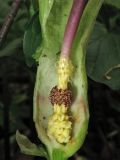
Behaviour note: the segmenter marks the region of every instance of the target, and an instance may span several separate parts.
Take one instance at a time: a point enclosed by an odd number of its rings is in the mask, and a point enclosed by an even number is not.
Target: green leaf
[[[3,20],[8,12],[9,8],[9,5],[8,0],[4,1],[0,1],[0,13],[1,11],[0,18],[0,23],[4,21]]]
[[[67,160],[64,156],[64,154],[62,150],[58,149],[54,149],[52,153],[52,160]]]
[[[66,0],[66,1],[57,0],[51,1],[46,1],[39,0],[40,6],[40,19],[43,39],[39,50],[37,54],[40,54],[39,61],[39,65],[37,70],[37,74],[35,87],[34,94],[34,113],[33,117],[35,124],[37,130],[38,136],[43,143],[47,146],[49,154],[52,160],[53,160],[55,155],[54,151],[57,149],[61,152],[61,159],[66,159],[71,156],[81,147],[87,134],[89,115],[87,97],[87,80],[85,68],[85,57],[86,47],[89,37],[94,25],[96,17],[100,8],[102,4],[103,0],[89,0],[83,14],[80,24],[73,46],[71,59],[75,67],[74,75],[71,79],[72,90],[75,96],[75,100],[70,108],[70,112],[73,119],[78,119],[78,121],[75,121],[73,128],[73,132],[71,141],[65,145],[61,144],[54,140],[49,139],[47,135],[47,127],[48,119],[53,111],[53,106],[51,105],[48,97],[51,89],[57,84],[58,80],[57,79],[56,66],[58,59],[59,61],[58,53],[60,50],[61,45],[65,28],[70,11],[71,7],[73,1]],[[56,160],[60,158],[56,158]]]
[[[39,0],[40,5],[40,20],[42,32],[42,44],[40,47],[37,51],[34,57],[36,57],[36,58],[38,62],[42,49],[43,54],[55,54],[59,52],[60,50],[61,44],[63,37],[64,32],[67,21],[68,16],[70,12],[71,6],[73,1],[68,0],[64,1],[56,0],[52,1],[54,0]]]
[[[25,31],[23,43],[23,48],[26,60],[26,64],[27,62],[28,66],[32,66],[35,60],[33,59],[33,55],[35,52],[38,46],[40,45],[41,41],[41,30],[39,22],[39,18],[38,13],[37,11],[32,18],[28,26],[26,31]]]
[[[120,89],[120,66],[119,68],[120,62],[120,44],[119,46],[120,39],[120,35],[116,33],[113,31],[108,31],[103,24],[97,23],[94,29],[94,31],[91,39],[88,46],[88,50],[86,59],[87,67],[87,72],[89,77],[98,82],[104,83],[113,89]]]
[[[15,53],[18,54],[21,52],[22,48],[22,43],[23,35],[25,28],[26,23],[28,18],[28,11],[25,6],[26,5],[21,5],[20,9],[19,10],[19,11],[16,16],[13,24],[11,28],[9,33],[8,34],[6,39],[5,40],[5,41],[0,49],[0,57],[7,56],[9,56],[15,54]],[[1,10],[0,19],[0,24],[2,27],[3,21],[4,23],[5,18],[8,14],[10,8],[10,4],[11,4],[9,0],[5,0],[7,1],[3,1],[1,2],[0,0],[0,12]]]
[[[33,7],[36,12],[39,8],[38,0],[31,0],[32,2]]]
[[[95,23],[95,20],[97,16],[101,6],[104,0],[89,0],[89,2],[88,2],[83,14],[82,18],[81,19],[79,28],[77,33],[76,40],[74,40],[78,43],[82,43],[81,44],[84,50],[85,49],[86,51],[86,46],[88,43],[88,41],[90,37],[92,31]],[[76,44],[75,45],[76,47]],[[85,55],[84,56],[85,58]]]
[[[120,9],[120,0],[105,0],[105,4],[106,3],[110,5],[114,6]]]
[[[4,48],[0,50],[0,57],[7,56],[9,56],[13,54],[17,51],[20,46],[21,48],[22,42],[22,38],[17,38],[7,44]]]
[[[47,152],[46,152],[45,148],[41,147],[37,147],[34,143],[30,142],[30,140],[25,136],[19,133],[19,131],[17,131],[16,134],[16,139],[19,146],[21,150],[21,152],[28,155],[39,156],[43,157],[48,158]]]

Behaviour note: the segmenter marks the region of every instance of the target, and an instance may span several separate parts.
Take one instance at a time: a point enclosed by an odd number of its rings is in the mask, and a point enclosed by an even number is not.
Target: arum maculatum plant
[[[39,61],[34,92],[33,117],[38,136],[41,141],[45,146],[37,146],[29,141],[28,138],[21,134],[17,130],[16,138],[22,152],[26,154],[40,156],[45,157],[51,160],[63,160],[67,159],[75,153],[82,145],[86,136],[88,127],[89,116],[87,96],[87,80],[86,76],[85,63],[86,47],[89,37],[94,25],[96,17],[102,4],[103,0],[87,0],[89,1],[81,0],[39,0],[39,19],[41,27],[42,35],[42,42],[37,50],[35,54],[35,58]]]

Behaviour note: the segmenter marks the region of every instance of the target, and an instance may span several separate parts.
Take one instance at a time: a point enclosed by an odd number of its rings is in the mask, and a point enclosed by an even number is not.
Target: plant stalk
[[[2,44],[6,37],[11,27],[13,22],[14,22],[14,19],[18,11],[20,6],[21,0],[14,0],[11,7],[10,11],[6,17],[1,29],[0,30],[0,46],[1,48]]]
[[[82,15],[84,8],[85,8],[86,0],[73,0],[73,3],[69,18],[68,19],[68,20],[65,31],[62,45],[61,50],[61,57],[64,58],[69,58],[70,54],[70,52],[72,45],[74,39],[78,28],[80,19]]]

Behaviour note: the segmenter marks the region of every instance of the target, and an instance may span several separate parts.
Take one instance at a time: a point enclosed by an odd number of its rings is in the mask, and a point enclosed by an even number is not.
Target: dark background
[[[27,67],[25,57],[23,52],[22,41],[24,34],[24,32],[27,27],[30,16],[29,8],[30,6],[29,1],[22,1],[18,13],[12,26],[0,50],[0,160],[30,160],[34,157],[26,156],[20,153],[19,148],[16,142],[15,133],[17,129],[28,136],[32,142],[39,143],[34,126],[32,119],[32,105],[33,91],[34,87],[37,64],[34,63],[32,67]],[[73,157],[70,159],[74,159],[81,155],[86,160],[120,160],[120,91],[118,88],[116,91],[109,88],[108,86],[94,81],[88,77],[88,85],[89,83],[88,95],[90,111],[90,118],[88,134],[84,144],[81,150]],[[109,28],[108,18],[119,13],[120,15],[120,12],[115,8],[107,5],[103,5],[98,17],[98,21],[101,21],[101,16],[105,25]],[[5,1],[0,1],[0,28],[1,28],[6,16],[9,12],[12,1],[8,0],[3,0]],[[120,24],[120,19],[117,19],[117,24]],[[35,159],[41,159],[36,157]]]

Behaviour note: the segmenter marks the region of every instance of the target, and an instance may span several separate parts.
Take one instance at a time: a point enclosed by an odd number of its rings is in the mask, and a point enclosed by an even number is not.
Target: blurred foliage
[[[105,3],[116,7],[120,9],[120,1],[118,0],[105,0]]]
[[[39,148],[36,144],[32,143],[31,142],[27,137],[23,135],[18,131],[16,133],[16,139],[20,148],[21,152],[25,154],[30,155],[42,157],[45,157],[47,160],[48,156],[48,153],[47,153],[45,148],[43,146],[39,146]]]
[[[88,76],[92,79],[98,82],[104,83],[110,87],[115,90],[119,90],[120,88],[120,66],[119,68],[120,62],[120,44],[119,46],[120,38],[120,10],[119,10],[116,8],[112,8],[112,7],[104,4],[99,15],[90,40],[88,46],[86,60],[86,64]],[[119,3],[120,5],[120,0]]]
[[[23,39],[25,30],[27,27],[30,16],[29,10],[30,2],[24,0],[21,4],[17,15],[5,41],[0,49],[0,91],[1,89],[0,96],[0,156],[1,154],[0,159],[3,160],[4,156],[4,145],[3,145],[5,125],[4,118],[5,114],[4,109],[5,104],[4,95],[6,96],[6,100],[9,106],[9,125],[10,129],[8,134],[9,134],[10,143],[11,147],[11,156],[15,156],[16,143],[15,136],[14,136],[17,129],[18,129],[27,133],[25,134],[29,134],[32,120],[32,103],[33,89],[36,70],[36,67],[31,68],[31,70],[26,66],[25,62],[25,58],[23,52]],[[0,1],[0,28],[1,28],[6,16],[8,15],[10,8],[11,5],[13,1],[11,0],[6,0],[4,1]]]
[[[36,51],[36,50],[40,44],[41,42],[42,37],[41,32],[41,28],[40,28],[38,12],[36,12],[32,17],[30,20],[30,21],[24,34],[23,45],[23,49],[25,56],[27,65],[31,67],[33,64],[34,62],[35,64],[35,60],[32,56]]]
[[[120,62],[120,46],[119,44],[120,40],[120,36],[119,31],[113,30],[107,30],[107,29],[104,24],[98,23],[97,22],[94,30],[93,35],[90,42],[89,43],[87,55],[87,66],[88,76],[89,76],[93,79],[98,82],[101,82],[106,84],[112,88],[118,90],[116,89],[120,89],[120,67],[119,67],[115,69],[111,69],[111,70],[112,71],[108,72],[110,68],[114,68],[114,66],[119,66]],[[107,78],[107,74],[106,76],[107,71],[111,78]]]
[[[100,84],[93,81],[89,79],[89,85],[90,91],[89,95],[90,101],[89,99],[91,114],[91,118],[89,132],[86,142],[82,149],[80,153],[81,154],[86,157],[86,156],[93,160],[120,160],[120,120],[119,116],[120,112],[120,91],[119,93],[120,85],[120,68],[112,69],[108,74],[108,76],[111,76],[111,80],[106,78],[106,73],[109,69],[113,68],[120,63],[120,48],[119,44],[120,40],[120,0],[106,0],[101,10],[99,15],[92,35],[88,45],[87,56],[86,63],[87,61],[87,72],[89,77],[97,82],[104,83],[105,85]],[[16,151],[15,139],[14,135],[17,128],[28,134],[34,135],[33,131],[32,129],[32,134],[30,131],[32,115],[32,96],[36,71],[35,62],[33,58],[35,51],[39,45],[41,41],[41,34],[38,19],[38,15],[36,14],[31,18],[30,18],[34,13],[32,6],[30,12],[30,4],[28,0],[23,0],[21,6],[10,31],[5,42],[0,50],[0,90],[1,88],[0,97],[0,148],[1,160],[3,159],[3,143],[4,131],[3,118],[4,108],[3,93],[4,87],[3,83],[6,78],[9,93],[6,92],[6,101],[8,100],[8,96],[10,96],[9,106],[10,110],[9,114],[10,118],[9,120],[10,124],[10,137],[12,156]],[[9,11],[12,0],[6,0],[4,1],[0,1],[0,28],[4,20]],[[35,12],[37,9],[37,5],[33,0]],[[30,69],[26,66],[25,61],[29,66],[33,66]],[[114,91],[109,88],[105,84],[114,89],[119,91]],[[23,44],[23,36],[24,38],[24,47]],[[23,47],[24,49],[24,55],[23,52]]]
[[[22,42],[24,31],[26,27],[27,22],[29,17],[29,12],[27,7],[23,1],[22,2],[22,3],[18,13],[15,19],[14,24],[11,29],[11,30],[8,35],[7,38],[7,39],[4,43],[3,47],[0,50],[0,57],[4,56],[8,56],[12,55],[16,53],[19,47],[20,48],[22,46]],[[9,12],[10,8],[10,6],[12,2],[11,0],[8,0],[4,1],[0,1],[0,12],[1,10],[0,19],[0,27],[4,21],[6,16]]]

